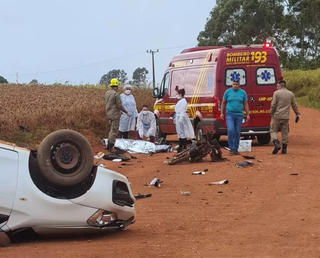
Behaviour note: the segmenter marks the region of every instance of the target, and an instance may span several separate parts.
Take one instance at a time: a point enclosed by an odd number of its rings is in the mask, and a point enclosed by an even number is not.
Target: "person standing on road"
[[[246,118],[247,123],[250,119],[249,111],[248,98],[246,92],[240,88],[238,80],[234,80],[232,84],[232,88],[226,90],[223,96],[223,100],[221,106],[221,113],[220,118],[224,121],[224,111],[226,106],[226,118],[228,137],[228,143],[230,151],[230,154],[240,155],[239,150],[238,152],[239,147],[241,128],[242,123],[243,119],[243,111],[244,107],[247,115]]]
[[[289,126],[290,106],[292,106],[296,116],[296,123],[299,121],[300,115],[297,105],[295,101],[295,94],[286,88],[286,81],[282,80],[278,82],[277,89],[279,89],[274,92],[273,97],[271,104],[271,119],[270,128],[271,138],[274,144],[274,149],[272,154],[277,154],[280,149],[281,151],[280,143],[277,137],[277,133],[281,130],[282,140],[282,154],[287,154],[287,149],[289,130]]]
[[[175,113],[174,117],[175,121],[176,131],[178,135],[179,141],[179,146],[177,150],[177,152],[181,152],[182,150],[187,148],[187,138],[191,138],[192,139],[195,137],[193,128],[189,117],[187,113],[187,109],[188,105],[186,100],[184,97],[185,93],[185,89],[179,89],[177,92],[177,97],[178,101],[176,105],[175,106]]]
[[[111,79],[110,85],[111,89],[106,92],[104,98],[105,98],[106,112],[108,121],[111,128],[110,129],[108,138],[108,142],[106,148],[109,152],[114,152],[114,149],[113,149],[115,142],[117,136],[119,131],[119,125],[120,121],[121,111],[126,114],[130,117],[133,115],[125,109],[122,104],[120,94],[118,93],[118,89],[119,83],[117,79],[113,78],[114,79]]]
[[[131,85],[127,84],[124,87],[124,91],[125,92],[120,95],[122,104],[123,106],[127,111],[131,113],[131,114],[130,118],[126,113],[122,113],[120,119],[120,124],[119,129],[121,138],[128,139],[129,131],[134,131],[135,129],[135,118],[137,117],[138,113],[136,106],[136,102],[134,97],[131,92],[132,88]]]
[[[137,122],[137,139],[141,140],[144,136],[150,140],[148,141],[155,143],[156,127],[156,121],[155,116],[152,112],[148,110],[148,106],[147,105],[143,105],[142,110],[138,115]]]

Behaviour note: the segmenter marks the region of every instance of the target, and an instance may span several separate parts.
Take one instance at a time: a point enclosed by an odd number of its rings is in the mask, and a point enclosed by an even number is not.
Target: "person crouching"
[[[150,142],[155,142],[156,126],[156,121],[155,116],[152,112],[148,110],[148,106],[147,105],[143,105],[142,110],[138,115],[136,129],[137,127],[137,139],[141,141],[143,137],[149,138]]]

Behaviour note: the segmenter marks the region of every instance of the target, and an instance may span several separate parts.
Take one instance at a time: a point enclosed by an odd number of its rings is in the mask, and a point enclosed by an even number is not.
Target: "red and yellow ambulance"
[[[177,102],[176,97],[176,89],[184,88],[186,93],[185,97],[188,103],[188,114],[194,127],[196,138],[200,139],[202,134],[208,132],[213,132],[218,139],[223,135],[227,135],[226,121],[220,119],[220,110],[222,98],[225,91],[230,88],[234,79],[240,80],[240,87],[247,92],[251,119],[247,122],[243,121],[241,135],[255,135],[260,144],[268,144],[270,141],[270,107],[273,94],[276,89],[277,83],[282,77],[279,61],[275,49],[271,47],[270,43],[266,43],[262,45],[226,46],[199,47],[186,49],[172,59],[167,68],[161,83],[160,88],[155,88],[153,94],[156,99],[154,107],[154,112],[157,119],[157,137],[164,137],[171,134],[176,134],[175,126],[172,117],[174,114],[174,106]],[[244,118],[247,116],[244,111]]]

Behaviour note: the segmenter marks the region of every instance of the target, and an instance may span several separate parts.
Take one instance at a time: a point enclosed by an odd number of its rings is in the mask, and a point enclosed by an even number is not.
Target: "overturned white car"
[[[0,246],[10,246],[10,235],[25,229],[32,229],[36,232],[48,229],[96,229],[101,230],[125,228],[134,222],[134,207],[135,199],[128,181],[126,177],[120,174],[93,164],[93,153],[89,142],[80,134],[71,130],[59,130],[48,135],[41,143],[37,151],[25,149],[12,144],[0,142],[0,173],[1,177],[0,196]]]

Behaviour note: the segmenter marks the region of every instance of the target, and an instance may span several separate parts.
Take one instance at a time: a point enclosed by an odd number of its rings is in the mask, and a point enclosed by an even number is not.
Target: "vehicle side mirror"
[[[153,96],[154,98],[158,98],[159,92],[158,93],[158,88],[154,88],[153,91]]]

